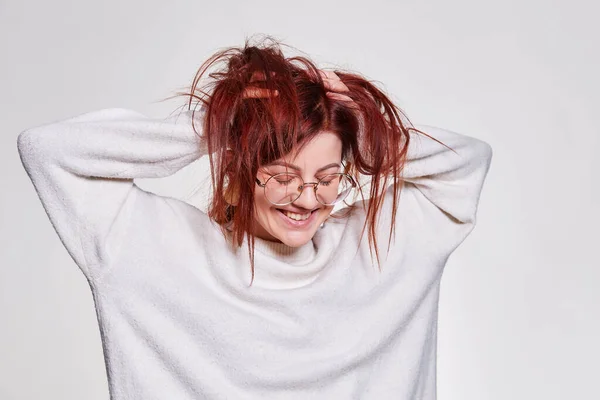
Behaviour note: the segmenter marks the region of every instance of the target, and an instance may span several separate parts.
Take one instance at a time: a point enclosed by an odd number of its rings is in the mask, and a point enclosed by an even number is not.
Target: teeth
[[[297,220],[305,220],[309,218],[311,213],[309,213],[302,215],[282,210],[285,215],[292,219]]]

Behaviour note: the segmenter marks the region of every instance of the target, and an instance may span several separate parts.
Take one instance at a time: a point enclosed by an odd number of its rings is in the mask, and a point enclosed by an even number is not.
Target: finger
[[[351,101],[353,102],[354,100],[348,96],[344,95],[340,93],[332,92],[327,92],[326,95],[331,98],[333,98],[344,101]]]
[[[332,92],[327,92],[326,95],[331,98],[334,99],[344,101],[346,106],[353,108],[358,108],[358,106],[354,100],[348,96],[344,95],[340,93]]]
[[[339,80],[340,79],[338,75],[334,72],[329,70],[318,70],[321,75],[323,79],[335,80]]]
[[[259,98],[274,97],[279,95],[277,94],[279,94],[277,90],[272,90],[261,88],[251,87],[249,87],[244,90],[243,94],[243,98]]]
[[[263,81],[265,80],[265,76],[264,71],[259,71],[261,70],[253,72],[250,82],[256,81]],[[271,76],[275,76],[276,72],[272,71],[270,72]]]
[[[349,91],[349,88],[343,83],[339,77],[335,72],[331,71],[322,70],[318,70],[321,75],[323,79],[324,85],[327,89],[334,91]]]
[[[335,91],[343,91],[345,92],[350,91],[348,87],[340,80],[341,81],[337,81],[329,82],[329,85],[326,85],[330,90]]]

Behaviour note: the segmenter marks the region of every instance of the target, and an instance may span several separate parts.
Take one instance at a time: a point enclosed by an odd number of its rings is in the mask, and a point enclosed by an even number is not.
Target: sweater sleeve
[[[426,125],[414,125],[419,129],[450,147],[453,151],[432,139],[419,133],[410,131],[411,139],[409,145],[407,163],[403,172],[403,179],[415,185],[425,198],[457,223],[462,224],[475,224],[477,208],[484,181],[490,167],[493,152],[491,147],[488,143],[476,138],[437,127]]]
[[[66,249],[89,281],[97,271],[96,266],[105,265],[116,255],[123,240],[119,237],[131,212],[132,199],[140,189],[133,182],[134,178],[156,178],[165,177],[174,173],[207,153],[207,145],[201,131],[204,109],[184,111],[166,118],[151,118],[132,110],[120,108],[109,108],[86,113],[67,119],[27,129],[18,135],[17,146],[21,161],[54,228]]]
[[[458,247],[474,228],[479,200],[485,178],[490,167],[492,156],[492,147],[484,141],[448,130],[427,125],[415,125],[415,127],[450,147],[453,151],[432,139],[420,133],[411,131],[406,163],[402,175],[404,183],[396,214],[396,236],[405,238],[391,245],[390,254],[391,260],[399,259],[409,245],[411,252],[424,254],[429,258],[442,260]],[[391,226],[391,213],[394,191],[393,185],[389,185],[386,190],[377,231],[378,241],[387,242]]]

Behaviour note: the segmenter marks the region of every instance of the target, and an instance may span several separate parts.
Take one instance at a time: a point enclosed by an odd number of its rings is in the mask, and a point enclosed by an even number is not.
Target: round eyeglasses
[[[299,198],[304,188],[309,185],[313,186],[314,191],[317,201],[322,204],[328,206],[334,205],[345,199],[352,189],[357,185],[351,175],[344,173],[335,173],[326,175],[317,182],[304,182],[301,176],[293,173],[279,173],[269,177],[264,184],[256,177],[257,184],[264,188],[265,197],[274,205],[281,206],[290,204]]]

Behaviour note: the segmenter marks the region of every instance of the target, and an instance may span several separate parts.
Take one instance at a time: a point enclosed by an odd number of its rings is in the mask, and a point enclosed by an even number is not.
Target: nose
[[[315,208],[321,204],[317,200],[315,190],[314,190],[316,183],[305,183],[299,197],[292,203],[307,210],[311,210]]]

